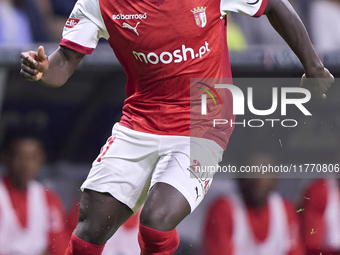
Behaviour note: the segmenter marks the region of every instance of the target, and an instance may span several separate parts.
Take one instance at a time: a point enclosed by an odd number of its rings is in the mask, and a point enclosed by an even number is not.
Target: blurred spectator
[[[221,197],[215,201],[208,211],[204,233],[204,241],[206,254],[211,255],[241,255],[245,254],[250,255],[256,254],[265,255],[300,255],[304,254],[303,248],[299,236],[299,228],[297,216],[292,204],[273,191],[277,183],[277,179],[271,178],[243,178],[238,180],[239,194]],[[257,165],[258,163],[275,165],[275,161],[268,154],[259,154],[254,156],[252,160],[247,163],[247,165]]]
[[[0,0],[0,45],[25,45],[29,43],[35,42],[58,41],[61,39],[62,30],[67,18],[61,16],[55,15],[52,4],[49,0]]]
[[[65,225],[65,219],[62,202],[56,194],[42,186],[40,183],[34,180],[37,173],[43,164],[45,158],[43,146],[37,130],[31,130],[21,126],[21,129],[12,129],[6,134],[4,143],[2,157],[5,167],[6,174],[0,180],[0,255],[11,255],[15,254],[26,255],[63,255],[68,243],[68,235]]]
[[[238,15],[233,13],[228,15],[232,17],[234,23],[240,28],[243,33],[246,42],[248,42],[248,47],[257,46],[269,46],[276,47],[274,46],[289,48],[284,41],[279,35],[273,28],[266,17],[262,17],[255,19],[249,20],[250,18],[244,15]]]
[[[55,14],[61,16],[68,17],[70,14],[76,2],[76,0],[51,0],[52,7],[54,11]]]
[[[68,12],[66,15],[60,13],[58,14],[54,8],[62,8],[63,4],[66,0],[58,0],[59,4],[54,4],[53,6],[53,0],[21,0],[24,1],[35,1],[38,7],[41,16],[48,32],[49,40],[55,42],[59,43],[61,39],[62,35],[62,31],[65,24],[67,20],[68,16],[71,13],[72,9],[66,8],[63,9]],[[68,0],[73,4],[74,4],[74,0]]]
[[[288,45],[284,41],[281,37],[273,28],[268,21],[267,17],[263,16],[259,18],[253,19],[250,22],[250,18],[245,15],[239,15],[236,13],[228,13],[228,25],[230,17],[232,18],[232,28],[233,30],[235,25],[237,30],[241,29],[235,33],[238,38],[241,32],[244,38],[246,43],[244,48],[250,48],[254,47],[265,46],[267,51],[268,46],[274,48],[270,50],[285,49],[289,49]],[[304,18],[305,10],[301,8],[301,4],[302,0],[292,0],[288,1],[294,6],[294,8],[298,13],[300,17]],[[303,23],[306,23],[305,19]]]
[[[302,206],[304,210],[301,214],[302,237],[305,244],[308,255],[336,255],[340,254],[340,197],[339,193],[340,179],[320,179],[312,182],[308,187],[304,196],[304,202]]]
[[[33,36],[29,18],[25,12],[20,6],[19,3],[15,2],[11,0],[0,0],[0,46],[5,44],[10,45],[16,44],[17,45],[24,45],[33,41]]]
[[[117,231],[107,242],[103,251],[102,255],[135,255],[140,254],[140,250],[137,237],[138,237],[139,215],[140,215],[141,209],[135,215],[130,217]],[[70,236],[76,226],[78,218],[79,202],[77,202],[71,210],[70,214],[68,218],[68,225]]]
[[[311,33],[314,46],[315,44],[316,49],[323,52],[330,51],[340,50],[340,0],[314,0],[311,5],[310,14]]]

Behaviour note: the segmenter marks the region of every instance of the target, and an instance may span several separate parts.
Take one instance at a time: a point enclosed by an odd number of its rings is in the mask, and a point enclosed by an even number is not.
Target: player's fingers
[[[21,56],[22,58],[22,63],[32,68],[35,68],[36,70],[37,62],[36,60],[35,60],[30,56],[26,54]]]
[[[326,77],[329,78],[334,82],[334,77],[326,67],[325,69]]]
[[[22,70],[29,74],[33,76],[36,76],[39,72],[38,70],[30,68],[29,66],[22,64],[21,67]]]
[[[20,56],[22,59],[26,58],[27,54],[26,52],[21,52]]]
[[[41,62],[34,60],[28,56],[22,59],[22,65],[25,65],[31,68],[31,69],[35,69],[39,72],[43,72],[47,70],[49,63],[48,65],[48,61]]]
[[[36,81],[36,76],[33,76],[22,69],[20,71],[20,75],[26,79],[27,80],[32,81]]]
[[[319,87],[320,91],[324,93],[327,92],[328,88],[327,84],[328,83],[324,82],[320,84],[319,83]]]
[[[36,67],[40,72],[44,72],[48,69],[49,65],[48,57],[45,53],[44,48],[43,46],[39,46],[37,54],[36,59],[37,60]]]
[[[35,59],[37,55],[37,52],[35,51],[25,51],[27,52],[23,52],[19,55],[22,57],[27,57],[28,56],[32,58],[33,59]]]
[[[48,64],[45,62],[37,62],[35,66],[38,71],[42,72],[46,71],[47,67],[48,69]]]
[[[44,48],[43,46],[39,46],[38,50],[37,51],[37,55],[39,59],[40,60],[42,61],[47,60],[47,54],[46,56]]]
[[[311,92],[312,97],[317,98],[321,98],[323,93],[324,93],[324,92],[320,86],[320,84],[315,84],[311,86],[307,86],[306,88]]]
[[[334,77],[332,78],[327,79],[326,85],[328,89],[329,88],[330,88],[335,81]]]
[[[29,52],[21,52],[20,57],[23,59],[25,59],[29,57]]]
[[[325,77],[326,77],[324,82],[326,87],[327,87],[327,89],[331,87],[331,85],[335,82],[335,78],[334,77],[329,71],[326,67],[325,69]]]
[[[313,97],[316,98],[321,98],[323,93],[320,91],[313,91],[312,94]]]
[[[302,87],[303,87],[305,82],[306,82],[306,77],[304,73],[301,78],[300,85]]]
[[[326,92],[328,91],[321,87],[318,87],[317,94],[317,98],[325,99],[326,97],[325,92]]]
[[[326,100],[327,97],[326,94],[323,93],[321,96],[322,101],[323,100]]]

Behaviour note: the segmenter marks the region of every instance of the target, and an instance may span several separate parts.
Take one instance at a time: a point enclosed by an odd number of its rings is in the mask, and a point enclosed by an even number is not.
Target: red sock
[[[141,250],[141,255],[171,255],[175,252],[179,245],[180,240],[176,229],[169,231],[161,231],[149,228],[140,224],[139,227],[138,240]]]
[[[105,244],[100,246],[89,243],[79,238],[73,233],[70,241],[64,255],[100,255],[102,252],[104,248]]]

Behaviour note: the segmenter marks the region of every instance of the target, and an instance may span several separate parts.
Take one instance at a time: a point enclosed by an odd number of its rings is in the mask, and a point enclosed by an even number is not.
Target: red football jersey
[[[267,0],[205,0],[201,1],[163,0],[154,1],[148,0],[79,0],[71,14],[65,26],[61,45],[71,48],[85,54],[91,53],[100,37],[106,38],[126,72],[128,79],[126,90],[127,96],[123,108],[123,114],[120,124],[133,130],[155,134],[204,137],[214,140],[225,149],[233,128],[214,129],[211,125],[202,125],[193,133],[190,129],[190,78],[231,78],[231,72],[226,40],[225,17],[225,11],[241,12],[251,16],[261,16],[266,6]],[[233,119],[231,94],[226,93],[222,96],[223,110],[214,113],[214,118]]]

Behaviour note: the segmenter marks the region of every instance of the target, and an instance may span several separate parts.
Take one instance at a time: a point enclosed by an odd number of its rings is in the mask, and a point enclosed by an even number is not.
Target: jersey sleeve
[[[62,39],[60,43],[61,46],[64,46],[79,52],[83,54],[91,54],[97,45],[100,38],[108,39],[109,37],[107,30],[102,17],[98,0],[78,0],[73,9],[64,27],[62,35]]]
[[[220,7],[222,15],[223,15],[227,12],[235,12],[244,14],[249,16],[258,17],[262,16],[264,12],[268,2],[268,0],[220,0]]]

